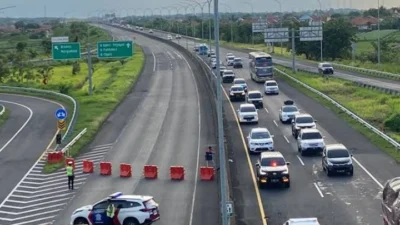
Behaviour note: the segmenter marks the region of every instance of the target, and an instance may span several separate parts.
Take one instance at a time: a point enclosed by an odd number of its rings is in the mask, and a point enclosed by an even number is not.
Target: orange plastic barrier
[[[127,164],[124,163],[120,164],[120,177],[131,177],[132,175],[132,169],[130,164]]]
[[[154,165],[145,165],[144,168],[143,173],[145,178],[150,179],[156,179],[158,176],[158,167]]]
[[[171,166],[170,169],[170,176],[171,180],[183,180],[184,178],[184,174],[185,172],[183,167],[181,166]]]
[[[49,152],[47,155],[47,159],[48,163],[58,163],[62,161],[63,157],[63,153],[61,152]]]
[[[73,158],[67,158],[65,159],[65,163],[67,166],[69,162],[72,162],[72,166],[75,170],[75,162]]]
[[[94,169],[94,165],[93,161],[89,160],[83,160],[83,173],[93,173]]]
[[[201,180],[214,180],[214,168],[212,167],[200,167],[200,174]]]
[[[100,162],[100,175],[108,176],[112,174],[112,166],[110,162]]]

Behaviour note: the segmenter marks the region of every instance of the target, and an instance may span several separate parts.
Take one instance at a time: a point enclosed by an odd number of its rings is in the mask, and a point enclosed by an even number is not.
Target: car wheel
[[[349,171],[349,176],[353,176],[353,171],[351,171],[350,173]]]
[[[326,170],[326,173],[329,178],[332,174],[329,170]]]
[[[128,218],[124,220],[123,225],[139,225],[139,223],[136,219],[132,218]]]
[[[263,188],[263,185],[258,179],[257,184],[258,182],[258,186],[260,189]]]
[[[301,156],[304,156],[305,154],[305,152],[301,150],[300,151]]]
[[[286,183],[285,184],[285,188],[290,188],[290,182]]]
[[[298,152],[301,152],[301,149],[299,145],[298,148]]]
[[[77,218],[76,220],[75,218],[74,225],[81,225],[79,224],[83,225],[88,224],[90,223],[84,218]]]

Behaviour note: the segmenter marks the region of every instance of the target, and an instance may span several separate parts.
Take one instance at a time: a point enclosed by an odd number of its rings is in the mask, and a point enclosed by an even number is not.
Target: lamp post
[[[211,4],[212,0],[208,0],[206,1],[208,5],[209,23],[208,25],[209,29],[209,43],[210,51],[212,50],[211,39]],[[215,19],[215,14],[214,17]],[[215,22],[214,23],[215,25]],[[214,29],[215,31],[215,28]]]
[[[88,94],[91,95],[92,95],[93,86],[92,77],[92,68],[91,55],[91,51],[89,38],[90,34],[90,26],[88,26],[87,33],[87,52],[88,76],[88,84],[89,82],[88,89]],[[98,10],[94,10],[96,11],[89,12],[88,15],[88,19],[89,19],[91,14],[100,11]]]
[[[320,21],[322,32],[323,34],[323,27],[322,12],[322,7],[321,0],[318,0],[318,1],[320,8],[319,13]],[[320,44],[320,60],[322,63],[323,59],[323,42],[321,37]]]
[[[131,22],[133,26],[134,23],[134,17],[137,15],[136,10],[137,10],[139,9],[131,8],[127,10],[133,10],[133,12],[134,12],[132,17],[131,18]]]
[[[183,8],[185,12],[185,17],[187,15],[187,11],[189,6],[188,5],[184,5],[178,4],[176,5]],[[185,35],[188,36],[188,28],[186,24],[185,27]],[[187,41],[187,38],[186,39]]]
[[[200,3],[196,1],[192,0],[188,0],[188,1],[196,4],[200,7],[201,11],[201,15],[202,19],[201,24],[202,30],[202,34],[201,36],[203,40],[204,38],[204,8],[207,3],[207,1],[205,2]]]
[[[168,11],[169,15],[169,18],[171,18],[171,10],[173,10],[169,7],[161,7],[161,10],[165,10],[164,9]],[[170,33],[171,31],[171,26],[169,22],[168,21],[168,27]]]
[[[171,6],[171,8],[175,9],[177,13],[177,17],[179,14],[179,7],[175,6]],[[177,21],[177,31],[178,35],[180,32],[179,28],[179,24]],[[179,39],[178,40],[179,42]]]
[[[248,5],[249,5],[251,9],[252,13],[252,22],[254,22],[254,9],[251,3],[249,2],[241,2]],[[252,43],[254,46],[254,33],[252,30]]]
[[[281,16],[280,21],[280,28],[282,28],[283,13],[282,12],[282,6],[279,0],[273,0],[278,3],[280,11],[280,15],[281,13],[280,18]],[[281,48],[281,56],[283,53],[283,45],[282,41],[280,42]]]
[[[228,21],[230,22],[230,28],[231,38],[231,42],[232,44],[234,39],[233,36],[233,25],[232,21]],[[223,5],[230,10],[231,15],[233,15],[232,8],[228,5],[224,3],[220,2],[221,5]]]
[[[381,68],[381,50],[380,35],[378,35],[378,50],[377,56],[378,60],[378,67],[380,71]],[[377,12],[378,16],[378,34],[381,32],[379,32],[380,30],[380,0],[378,0],[378,8]]]

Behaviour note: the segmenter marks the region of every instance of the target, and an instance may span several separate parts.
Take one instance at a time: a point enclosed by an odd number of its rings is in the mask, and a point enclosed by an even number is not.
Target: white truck
[[[382,193],[382,204],[381,202],[384,225],[400,225],[400,195],[399,197],[400,189],[400,177],[397,177],[390,180],[388,180],[384,186]]]

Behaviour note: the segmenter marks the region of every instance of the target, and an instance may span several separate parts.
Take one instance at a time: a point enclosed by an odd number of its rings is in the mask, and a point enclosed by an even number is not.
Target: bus
[[[208,53],[208,46],[205,44],[200,44],[199,47],[199,55],[207,55]]]
[[[273,66],[272,59],[271,55],[268,54],[264,52],[250,52],[249,55],[249,61],[250,75],[252,79],[253,80],[257,82],[265,82],[265,81],[273,78]]]

